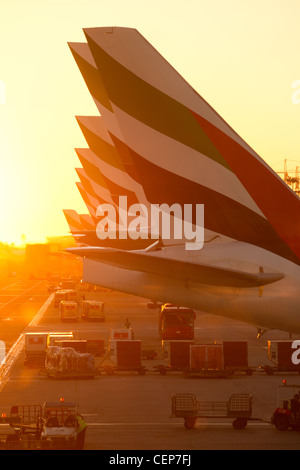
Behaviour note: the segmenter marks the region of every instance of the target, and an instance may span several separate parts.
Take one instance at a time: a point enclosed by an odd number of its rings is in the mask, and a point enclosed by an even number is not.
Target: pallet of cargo
[[[94,356],[89,353],[81,353],[77,351],[72,347],[48,346],[45,364],[45,375],[51,378],[60,379],[82,379],[93,378],[97,375],[99,375],[99,370],[95,364]],[[75,342],[78,348],[81,349],[84,345],[86,348],[86,342],[80,340]]]
[[[171,398],[172,410],[171,418],[183,418],[185,428],[190,429],[194,428],[198,418],[217,418],[219,419],[224,418],[234,419],[232,424],[235,429],[241,429],[245,428],[249,420],[259,420],[256,418],[252,418],[252,394],[232,394],[227,402],[214,402],[198,401],[195,395],[191,393],[173,394]]]

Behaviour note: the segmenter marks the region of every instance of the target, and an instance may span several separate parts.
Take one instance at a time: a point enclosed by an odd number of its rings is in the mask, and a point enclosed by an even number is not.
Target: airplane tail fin
[[[79,214],[74,210],[63,210],[65,217],[71,233],[77,232],[78,231],[83,230],[82,221]]]
[[[168,204],[205,204],[205,227],[213,232],[264,248],[299,264],[300,256],[300,221],[299,198],[256,153],[134,28],[112,28],[92,28],[84,29],[90,51],[101,78],[101,97],[106,96],[118,124],[119,133],[114,132],[115,127],[108,118],[106,124],[118,151],[126,151],[134,163],[149,203],[164,202]]]

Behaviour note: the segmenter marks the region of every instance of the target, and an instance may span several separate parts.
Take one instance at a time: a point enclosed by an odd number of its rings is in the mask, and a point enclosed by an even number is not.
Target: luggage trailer
[[[234,429],[242,429],[246,427],[248,421],[252,420],[261,421],[259,418],[252,418],[252,394],[232,394],[227,402],[198,401],[195,395],[190,393],[185,394],[176,394],[172,395],[172,418],[184,418],[184,425],[186,429],[193,429],[195,426],[198,418],[226,418],[233,419],[232,425]]]

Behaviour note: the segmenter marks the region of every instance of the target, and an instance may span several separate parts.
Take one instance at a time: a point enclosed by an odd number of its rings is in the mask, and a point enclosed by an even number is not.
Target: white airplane
[[[160,246],[159,241],[149,240],[149,246],[144,250],[128,251],[115,248],[89,247],[72,248],[67,251],[83,257],[84,281],[160,301],[167,301],[199,310],[247,322],[261,329],[277,329],[295,333],[300,333],[300,213],[299,198],[276,174],[185,81],[136,30],[128,28],[93,28],[84,30],[90,51],[98,70],[102,93],[97,98],[106,100],[110,108],[108,119],[104,111],[102,117],[118,152],[129,153],[148,201],[152,204],[179,204],[182,209],[188,204],[193,206],[204,205],[205,243],[196,243],[187,249],[185,242],[176,246]],[[199,226],[194,216],[193,227]]]

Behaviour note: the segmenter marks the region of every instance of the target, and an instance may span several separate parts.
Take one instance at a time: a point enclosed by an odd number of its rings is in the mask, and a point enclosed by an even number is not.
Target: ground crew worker
[[[85,434],[87,426],[86,422],[84,420],[81,415],[77,415],[76,417],[77,421],[77,447],[76,445],[77,450],[84,450]]]
[[[291,412],[294,413],[298,413],[300,410],[300,406],[299,395],[297,394],[295,394],[293,399],[291,401]]]

